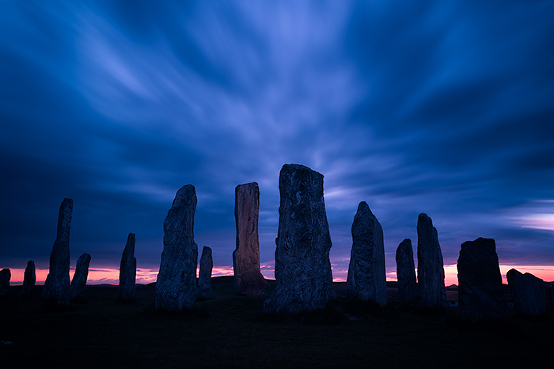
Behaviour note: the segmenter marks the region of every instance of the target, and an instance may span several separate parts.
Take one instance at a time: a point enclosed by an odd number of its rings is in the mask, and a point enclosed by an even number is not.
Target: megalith
[[[410,239],[404,239],[399,245],[396,251],[397,277],[398,289],[400,299],[407,300],[413,300],[417,295],[417,289],[415,267],[412,244]]]
[[[267,283],[260,271],[259,237],[258,232],[259,204],[259,188],[257,182],[238,185],[235,189],[235,209],[236,231],[236,248],[233,253],[233,265],[236,293],[246,295],[260,295],[264,293]]]
[[[126,245],[123,252],[120,264],[119,281],[118,294],[119,292],[119,298],[123,300],[129,300],[134,299],[136,290],[136,259],[134,255],[135,245],[135,234],[129,232]]]
[[[506,274],[509,287],[511,291],[514,307],[518,312],[529,315],[536,316],[543,314],[546,310],[546,290],[544,281],[530,273],[523,274],[515,269],[510,269]]]
[[[469,241],[462,243],[457,263],[458,279],[458,305],[460,316],[471,321],[492,320],[500,320],[508,318],[508,311],[502,290],[502,282],[497,253],[494,239],[486,238],[479,238],[473,241]]]
[[[9,268],[5,268],[0,271],[0,297],[5,296],[8,294],[10,285],[11,273],[11,272]]]
[[[87,253],[84,253],[78,258],[75,271],[73,278],[71,282],[70,291],[71,291],[70,296],[71,300],[78,298],[82,298],[84,292],[86,288],[86,283],[88,275],[89,266],[91,258],[91,255]]]
[[[212,292],[211,279],[212,271],[213,267],[212,250],[210,247],[204,246],[202,250],[200,261],[199,271],[198,290],[198,299],[211,299],[213,296]]]
[[[386,306],[387,300],[385,258],[383,232],[380,224],[365,201],[359,202],[359,205],[351,229],[353,243],[347,278],[347,293],[352,296],[356,297],[363,301],[372,301],[381,306]]]
[[[155,307],[169,311],[179,311],[185,308],[189,309],[193,307],[197,294],[196,269],[198,258],[198,247],[194,240],[194,217],[197,203],[197,199],[194,186],[189,184],[184,186],[178,190],[172,205],[164,222],[164,245],[159,272],[157,277],[156,288]]]
[[[275,265],[276,288],[264,303],[264,311],[274,313],[294,313],[323,309],[335,294],[332,283],[331,265],[329,258],[331,242],[323,195],[323,175],[302,165],[288,164],[281,168],[279,180],[280,199],[278,237],[276,239]]]
[[[51,300],[61,306],[65,306],[69,305],[70,297],[70,280],[69,276],[70,260],[69,239],[73,205],[73,199],[65,198],[62,202],[59,211],[57,233],[57,237],[52,249],[50,256],[49,274],[47,275],[42,294],[42,299]]]
[[[430,308],[443,307],[447,305],[444,279],[445,277],[443,265],[443,259],[436,228],[433,226],[431,218],[422,212],[418,218],[417,228],[418,240],[418,247],[417,251],[418,257],[418,292],[421,306]]]
[[[34,261],[30,260],[27,264],[26,268],[24,272],[24,279],[22,289],[22,295],[27,297],[31,296],[35,286],[36,280],[35,265]]]

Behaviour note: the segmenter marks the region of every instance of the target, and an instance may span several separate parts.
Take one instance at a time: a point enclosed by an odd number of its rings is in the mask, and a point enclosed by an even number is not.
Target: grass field
[[[266,296],[251,297],[234,295],[233,277],[212,278],[215,299],[197,302],[193,311],[174,314],[163,313],[154,309],[154,285],[138,286],[136,302],[130,303],[117,302],[117,286],[89,286],[82,301],[72,303],[69,308],[62,310],[46,308],[40,299],[40,285],[31,300],[22,300],[19,296],[20,287],[12,285],[9,296],[0,300],[0,364],[2,368],[197,368],[282,368],[297,367],[340,368],[344,367],[389,368],[526,368],[550,367],[554,345],[554,310],[535,318],[512,315],[509,321],[495,324],[470,324],[458,319],[456,307],[437,314],[393,303],[395,290],[390,289],[391,303],[385,309],[347,300],[344,295],[345,283],[334,283],[339,297],[323,311],[295,316],[275,316],[262,313],[262,304]],[[274,288],[274,281],[268,281],[268,293]]]

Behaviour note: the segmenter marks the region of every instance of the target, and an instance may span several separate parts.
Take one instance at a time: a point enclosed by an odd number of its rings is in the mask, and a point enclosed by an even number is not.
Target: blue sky
[[[479,237],[495,238],[501,264],[554,266],[554,1],[454,1],[333,1],[325,2],[289,1],[273,2],[251,1],[54,1],[44,2],[0,1],[0,267],[24,268],[28,259],[35,260],[38,268],[46,268],[56,232],[58,207],[65,196],[75,199],[71,237],[72,266],[83,251],[92,254],[91,267],[118,267],[128,232],[136,233],[137,266],[158,269],[162,250],[163,222],[177,189],[188,183],[195,185],[198,197],[195,232],[197,245],[213,247],[214,265],[230,266],[235,245],[234,188],[238,184],[256,181],[260,187],[260,243],[262,263],[273,260],[278,223],[278,175],[282,164],[298,162],[325,175],[325,199],[333,245],[331,256],[336,269],[347,268],[351,245],[350,227],[359,202],[366,201],[384,228],[387,272],[395,272],[394,250],[405,237],[417,245],[416,226],[418,213],[427,212],[437,228],[446,264],[455,264],[461,243]]]

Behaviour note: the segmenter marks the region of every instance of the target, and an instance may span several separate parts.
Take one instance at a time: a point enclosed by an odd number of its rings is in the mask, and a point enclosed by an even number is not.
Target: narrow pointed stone
[[[329,258],[331,243],[323,195],[323,175],[304,166],[291,164],[282,166],[279,179],[280,200],[278,236],[276,240],[275,265],[276,288],[264,303],[264,311],[275,313],[296,313],[326,308],[329,299],[335,295],[332,283],[331,265]]]
[[[515,269],[510,269],[506,274],[509,286],[511,291],[514,307],[518,312],[533,316],[537,316],[543,314],[546,310],[546,288],[543,280],[529,273],[522,274]]]
[[[90,265],[91,255],[87,253],[84,253],[78,258],[75,271],[73,278],[71,282],[71,294],[70,299],[82,298],[84,292],[86,288],[86,282],[88,277],[89,263]]]
[[[236,231],[236,248],[233,253],[233,266],[234,272],[236,293],[247,295],[259,295],[264,293],[267,283],[260,271],[259,237],[258,232],[259,204],[259,188],[257,182],[239,185],[235,189],[235,209]]]
[[[210,247],[204,246],[202,252],[200,260],[199,272],[198,289],[198,299],[210,299],[213,297],[211,281],[212,270],[213,268],[212,250]]]
[[[363,200],[359,205],[351,229],[353,242],[347,278],[347,290],[349,294],[358,298],[363,301],[372,301],[381,306],[385,306],[387,301],[384,243],[382,227],[377,219],[371,211],[367,203]]]
[[[447,305],[444,281],[444,276],[443,259],[436,228],[433,226],[431,218],[422,212],[418,218],[417,230],[418,238],[418,290],[421,306],[430,308],[443,307]]]
[[[45,282],[42,294],[42,299],[52,300],[57,304],[61,306],[65,306],[69,305],[70,297],[70,281],[69,277],[70,259],[69,241],[73,204],[73,199],[65,198],[60,206],[57,231],[57,237],[54,243],[50,257],[50,264],[49,273]]]
[[[126,300],[130,300],[135,297],[136,287],[136,259],[134,255],[135,245],[135,234],[129,233],[126,245],[122,254],[120,265],[119,282],[119,286],[118,290],[120,299]]]
[[[413,300],[417,295],[417,289],[415,268],[412,243],[410,239],[404,239],[399,245],[396,252],[397,273],[398,289],[400,298],[406,300]]]
[[[10,285],[11,273],[11,272],[9,268],[5,268],[0,271],[0,297],[5,296],[8,294]]]
[[[194,305],[197,295],[196,268],[198,259],[198,247],[194,240],[194,217],[197,203],[197,199],[194,186],[189,184],[182,187],[177,193],[172,205],[164,222],[164,247],[161,258],[161,262],[156,284],[155,307],[169,311],[179,311],[185,308],[191,309]]]
[[[27,297],[31,296],[35,286],[36,280],[35,265],[34,261],[30,260],[29,262],[28,260],[27,266],[24,273],[24,279],[22,289],[22,295]]]

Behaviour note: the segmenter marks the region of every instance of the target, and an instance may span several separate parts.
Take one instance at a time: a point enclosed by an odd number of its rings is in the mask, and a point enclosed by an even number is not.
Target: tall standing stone
[[[301,165],[290,164],[282,167],[279,179],[280,200],[278,236],[276,240],[275,265],[276,288],[264,303],[264,311],[276,313],[295,313],[323,309],[327,304],[329,299],[335,295],[332,283],[331,266],[329,256],[331,241],[325,209],[323,193],[323,175]]]
[[[8,294],[10,285],[11,273],[10,269],[9,268],[5,268],[0,271],[0,298],[1,296],[5,296]]]
[[[412,244],[410,239],[404,239],[399,245],[396,251],[397,277],[398,285],[398,290],[400,298],[406,300],[413,300],[417,295],[417,289],[415,269]]]
[[[89,266],[91,258],[91,255],[87,253],[84,253],[78,258],[74,275],[71,284],[70,288],[71,292],[70,297],[71,300],[82,297],[84,292],[86,288],[86,283],[88,275]]]
[[[24,279],[22,289],[22,295],[27,297],[31,296],[35,286],[36,280],[35,265],[34,261],[30,260],[27,264],[26,268],[24,272]]]
[[[130,300],[135,297],[136,287],[136,259],[134,255],[135,245],[135,234],[129,233],[126,245],[122,254],[120,265],[119,282],[119,286],[118,290],[120,299],[126,300]]]
[[[210,247],[204,246],[202,252],[200,260],[199,272],[198,289],[198,299],[209,299],[213,297],[212,290],[211,282],[211,278],[213,266],[212,250]]]
[[[197,199],[194,186],[189,184],[182,187],[177,193],[172,205],[164,222],[164,247],[161,258],[161,262],[156,284],[155,307],[169,311],[179,311],[185,308],[192,308],[197,296],[196,268],[198,257],[198,249],[194,239],[194,217],[197,203]]]
[[[57,237],[54,243],[50,257],[50,266],[49,273],[45,282],[42,294],[42,299],[52,300],[60,306],[65,306],[69,305],[70,297],[70,281],[69,276],[70,260],[69,239],[73,205],[73,199],[65,198],[62,202],[59,212],[57,232]]]
[[[445,277],[443,265],[443,259],[436,228],[433,226],[431,218],[422,212],[418,218],[417,230],[418,238],[418,287],[421,306],[430,308],[443,307],[447,305],[444,279]]]
[[[235,280],[236,294],[253,295],[259,295],[264,293],[267,283],[260,271],[259,237],[258,232],[259,204],[259,188],[257,182],[239,185],[235,189],[235,209],[236,231],[236,248],[233,253],[233,265]]]
[[[347,278],[347,290],[349,294],[358,298],[363,301],[372,301],[381,306],[386,305],[387,301],[384,243],[382,227],[374,215],[365,201],[360,202],[351,229],[353,242]]]
[[[499,267],[499,263],[494,239],[479,238],[473,241],[467,241],[462,244],[457,263],[458,277],[458,299],[460,316],[471,321],[508,319],[508,312],[506,302],[503,295],[502,286],[502,281]]]
[[[530,273],[523,274],[515,269],[510,269],[506,274],[509,286],[511,291],[514,307],[518,312],[529,315],[536,316],[543,314],[546,310],[546,290],[544,281]]]

